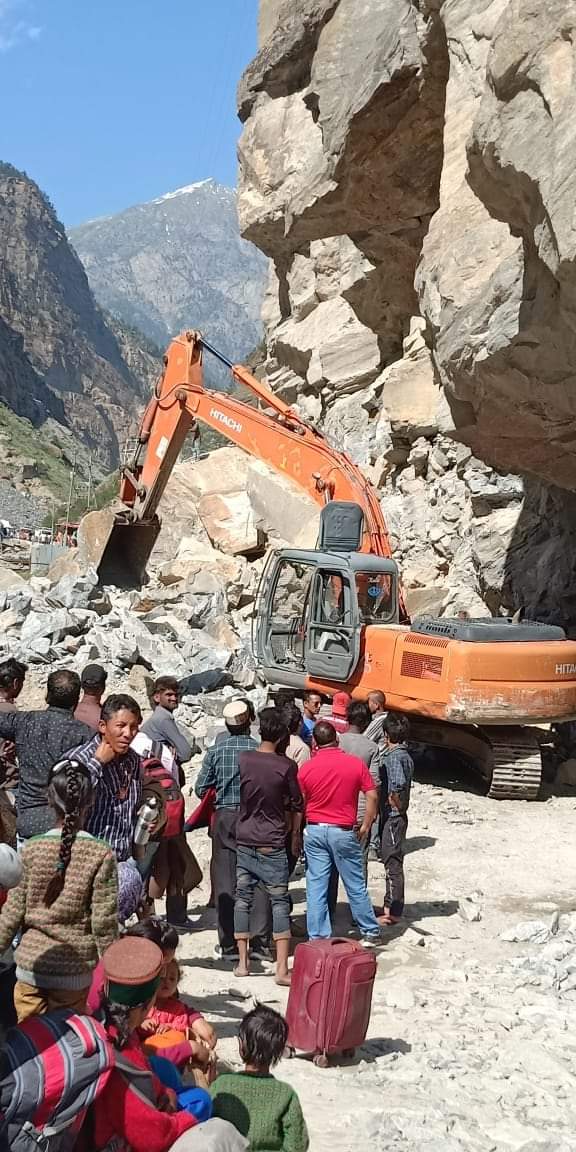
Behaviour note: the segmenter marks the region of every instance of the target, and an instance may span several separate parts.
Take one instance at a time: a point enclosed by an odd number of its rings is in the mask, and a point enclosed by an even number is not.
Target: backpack
[[[115,1053],[102,1025],[91,1018],[65,1012],[58,1012],[50,1015],[31,1017],[18,1026],[8,1031],[0,1060],[0,1108],[4,1146],[15,1152],[69,1152],[75,1143],[88,1109],[104,1089],[115,1063]]]
[[[155,785],[156,789],[160,788],[163,799],[166,819],[159,832],[153,839],[162,839],[176,836],[182,833],[184,824],[185,812],[185,801],[182,791],[169,769],[165,767],[157,756],[151,755],[150,757],[143,759],[144,783],[144,790],[148,786]]]

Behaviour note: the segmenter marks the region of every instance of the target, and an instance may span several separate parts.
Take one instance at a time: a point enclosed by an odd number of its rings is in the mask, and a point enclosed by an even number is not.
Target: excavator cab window
[[[304,651],[312,581],[316,570],[315,565],[302,562],[292,557],[281,557],[271,575],[272,583],[268,602],[265,606],[266,622],[263,640],[265,651],[259,658],[265,655],[266,664],[283,667],[287,670],[304,670]]]
[[[274,678],[275,682],[297,687],[305,686],[306,678],[311,676],[338,683],[346,682],[359,663],[361,638],[356,597],[355,575],[344,556],[341,560],[319,552],[286,552],[271,553],[263,573],[257,599],[253,635],[253,652],[268,678]]]
[[[310,675],[340,682],[346,681],[356,666],[359,655],[359,633],[355,601],[355,591],[350,572],[343,570],[339,571],[321,567],[317,573],[312,592],[310,618],[307,630],[306,657],[306,669]]]
[[[346,586],[342,574],[338,573],[321,572],[317,589],[317,602],[315,609],[314,617],[318,622],[330,625],[340,625],[351,622],[350,617],[350,608],[349,599],[346,595]]]
[[[360,623],[365,624],[380,624],[391,623],[397,620],[397,590],[395,577],[389,573],[367,572],[356,572],[355,576],[357,597]]]

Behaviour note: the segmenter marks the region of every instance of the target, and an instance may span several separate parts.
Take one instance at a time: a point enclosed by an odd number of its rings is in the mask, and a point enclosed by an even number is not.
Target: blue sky
[[[109,214],[181,186],[211,176],[228,185],[236,182],[236,143],[240,130],[235,111],[235,89],[241,73],[256,51],[257,0],[0,0],[0,158],[26,170],[49,195],[65,225],[73,225],[96,216]]]

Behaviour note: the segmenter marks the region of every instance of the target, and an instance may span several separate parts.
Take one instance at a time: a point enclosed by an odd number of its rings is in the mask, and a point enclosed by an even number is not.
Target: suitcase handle
[[[344,938],[335,938],[337,937],[321,941],[324,945],[328,944],[332,948],[343,944],[346,945],[346,949],[349,953],[362,951],[361,946],[355,941]],[[315,976],[318,980],[321,976],[324,962],[323,959],[319,958],[316,965],[315,972]]]

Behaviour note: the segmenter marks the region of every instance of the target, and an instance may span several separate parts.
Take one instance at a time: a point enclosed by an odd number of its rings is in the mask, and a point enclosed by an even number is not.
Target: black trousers
[[[231,950],[236,948],[234,929],[234,908],[237,879],[236,858],[236,837],[237,811],[230,809],[218,809],[215,814],[212,826],[212,858],[211,873],[213,880],[215,902],[217,911],[219,943],[223,950]],[[260,884],[256,890],[250,918],[250,935],[253,941],[268,942],[272,931],[272,917],[270,901],[265,889]]]
[[[0,971],[0,1039],[5,1032],[10,1028],[15,1027],[17,1023],[17,1018],[14,1006],[14,989],[16,981],[15,966],[11,966]]]
[[[407,816],[396,815],[387,819],[382,826],[381,846],[382,860],[385,867],[386,879],[384,906],[394,916],[401,917],[404,909],[404,870],[403,866],[404,846],[408,823]]]

